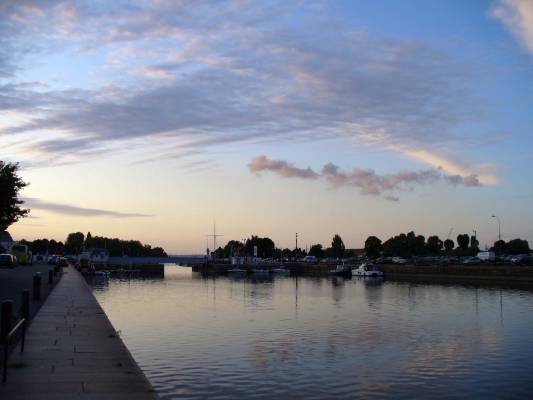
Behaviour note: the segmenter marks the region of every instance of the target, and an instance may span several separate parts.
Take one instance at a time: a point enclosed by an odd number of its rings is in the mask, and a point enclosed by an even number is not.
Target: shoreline
[[[520,283],[533,286],[533,265],[513,265],[491,264],[469,265],[456,264],[442,265],[412,265],[378,264],[386,277],[394,278],[440,280],[452,280],[458,282],[485,281],[499,283]],[[265,269],[279,268],[279,264],[234,265],[228,264],[204,264],[191,267],[193,271],[208,275],[227,274],[231,268],[241,268],[246,270],[248,274],[252,274],[254,268]],[[336,265],[330,264],[285,263],[283,264],[294,276],[330,276]]]

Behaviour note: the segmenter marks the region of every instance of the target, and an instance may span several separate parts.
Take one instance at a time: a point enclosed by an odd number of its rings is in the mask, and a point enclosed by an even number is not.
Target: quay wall
[[[110,263],[106,264],[94,264],[94,269],[97,271],[126,271],[130,272],[133,271],[138,272],[144,274],[149,274],[164,275],[164,264],[129,264],[131,265],[123,264],[115,264]]]
[[[382,264],[379,266],[386,276],[393,277],[424,277],[429,278],[433,277],[438,278],[440,277],[456,279],[480,279],[498,281],[520,281],[533,283],[533,266],[529,265],[513,265],[491,264],[469,265],[456,264],[442,265],[410,265]],[[207,274],[225,274],[231,269],[236,267],[247,270],[251,273],[254,268],[266,269],[279,268],[280,264],[232,265],[228,264],[208,263],[210,264],[197,265],[192,267],[194,271]],[[335,269],[336,264],[329,264],[289,263],[284,263],[283,266],[291,271],[291,274],[298,275],[316,275],[321,276],[329,275],[331,271]]]
[[[533,282],[533,266],[529,265],[513,265],[491,264],[469,265],[456,264],[444,265],[403,265],[385,264],[380,266],[383,272],[388,276],[397,276],[402,277],[415,276],[456,278],[475,279],[513,281],[524,281]]]

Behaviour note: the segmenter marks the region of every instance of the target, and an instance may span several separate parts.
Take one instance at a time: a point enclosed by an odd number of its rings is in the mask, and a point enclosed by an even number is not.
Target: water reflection
[[[388,281],[380,278],[303,278],[260,276],[203,277],[185,268],[168,267],[164,279],[113,279],[93,282],[97,296],[116,328],[122,331],[124,340],[163,398],[307,398],[375,398],[526,397],[532,392],[533,354],[529,339],[533,324],[533,295],[531,290]]]

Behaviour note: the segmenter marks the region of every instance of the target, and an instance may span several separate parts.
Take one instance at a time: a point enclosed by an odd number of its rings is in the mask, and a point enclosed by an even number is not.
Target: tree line
[[[342,258],[346,251],[344,243],[340,235],[336,234],[332,240],[331,246],[325,249],[321,244],[315,244],[310,247],[309,251],[299,248],[290,249],[288,248],[277,248],[274,242],[271,238],[254,235],[244,241],[232,240],[228,241],[224,247],[218,247],[211,255],[217,259],[228,258],[234,256],[254,256],[254,248],[257,247],[257,257],[265,259],[273,258],[274,259],[299,259],[308,255],[317,257],[319,259],[326,258]]]
[[[412,231],[394,236],[384,241],[375,236],[370,236],[365,240],[364,249],[364,255],[373,258],[382,256],[387,257],[399,256],[407,258],[421,256],[475,256],[480,251],[477,236],[465,234],[458,234],[455,241],[449,238],[442,240],[436,235],[432,235],[427,238]],[[257,246],[257,256],[262,258],[285,259],[299,259],[307,255],[322,259],[326,258],[330,259],[351,258],[362,254],[361,252],[351,249],[346,249],[343,241],[339,234],[335,234],[329,247],[324,248],[322,244],[313,244],[308,252],[299,248],[291,249],[286,249],[277,248],[273,240],[267,237],[261,237],[254,235],[244,241],[231,240],[223,247],[219,247],[211,254],[217,259],[235,256],[254,256],[254,246]],[[515,239],[506,242],[500,239],[489,249],[499,255],[529,254],[530,250],[527,240]]]
[[[402,257],[451,255],[460,256],[475,256],[479,251],[479,243],[476,237],[465,234],[459,234],[457,237],[457,247],[452,239],[441,240],[437,235],[429,236],[426,242],[424,235],[417,235],[412,231],[406,234],[403,233],[390,238],[384,242],[375,236],[370,236],[366,239],[364,249],[366,255],[370,257],[387,256],[398,256]],[[499,255],[507,254],[511,255],[529,253],[530,249],[527,240],[514,239],[507,242],[500,240],[494,243],[490,250]]]
[[[45,239],[38,239],[33,241],[21,240],[20,244],[26,244],[34,254],[57,254],[62,255],[66,254],[77,255],[86,250],[97,249],[104,249],[108,251],[110,256],[115,257],[125,256],[136,257],[168,257],[163,248],[159,247],[152,247],[137,240],[123,240],[116,238],[110,238],[102,236],[92,236],[90,232],[85,236],[82,232],[75,232],[69,234],[64,242]]]

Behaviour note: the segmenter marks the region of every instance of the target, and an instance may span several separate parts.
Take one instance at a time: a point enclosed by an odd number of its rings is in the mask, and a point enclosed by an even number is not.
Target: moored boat
[[[236,268],[232,268],[234,269],[229,269],[227,272],[230,274],[246,274],[247,272],[247,270],[246,269]]]
[[[351,269],[343,264],[339,264],[341,265],[337,265],[335,270],[331,270],[329,271],[330,273],[331,274],[339,276],[350,276],[351,274]]]
[[[255,268],[251,271],[255,274],[257,274],[266,275],[271,273],[271,270],[269,269],[259,268]]]
[[[290,270],[286,269],[286,268],[282,266],[279,268],[272,269],[272,273],[276,274],[277,275],[286,276],[290,275]]]
[[[371,264],[363,264],[357,268],[353,268],[352,271],[352,275],[355,276],[376,277],[382,277],[383,273],[377,265]]]

